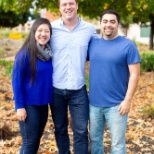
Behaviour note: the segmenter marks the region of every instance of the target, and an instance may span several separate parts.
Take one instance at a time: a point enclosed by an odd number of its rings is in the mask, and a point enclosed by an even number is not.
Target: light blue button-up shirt
[[[60,18],[61,19],[55,21],[51,23],[52,27],[51,46],[53,54],[53,86],[59,89],[63,89],[76,90],[82,88],[82,87],[85,83],[85,66],[87,55],[87,51],[90,39],[97,36],[95,28],[89,23],[86,22],[79,18],[78,23],[71,31],[64,25],[62,19]]]

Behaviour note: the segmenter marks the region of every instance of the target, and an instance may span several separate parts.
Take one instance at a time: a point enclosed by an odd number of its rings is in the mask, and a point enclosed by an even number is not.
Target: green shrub
[[[143,108],[142,109],[142,113],[144,117],[149,118],[154,118],[154,103],[150,104],[152,105],[148,105]]]
[[[154,71],[154,53],[150,52],[145,52],[141,54],[141,72],[147,72]]]
[[[0,66],[6,67],[5,68],[5,74],[11,77],[12,73],[13,62],[11,61],[0,60]]]

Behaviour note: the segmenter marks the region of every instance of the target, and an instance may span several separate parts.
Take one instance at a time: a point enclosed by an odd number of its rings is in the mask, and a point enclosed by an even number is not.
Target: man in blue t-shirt
[[[127,124],[127,117],[131,107],[131,102],[139,79],[140,71],[140,57],[136,46],[133,42],[128,39],[118,35],[118,29],[120,18],[119,14],[113,10],[107,10],[103,12],[101,18],[101,22],[102,38],[94,38],[91,42],[89,48],[90,72],[90,90],[89,94],[90,106],[90,128],[91,150],[91,154],[104,154],[104,147],[102,143],[103,138],[102,138],[104,131],[106,123],[108,124],[110,130],[112,143],[112,154],[126,154],[126,150],[125,135]]]

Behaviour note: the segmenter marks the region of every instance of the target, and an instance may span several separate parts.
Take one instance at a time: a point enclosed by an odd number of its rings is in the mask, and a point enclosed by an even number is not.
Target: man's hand
[[[131,106],[131,101],[125,100],[123,101],[122,101],[118,109],[120,113],[120,115],[124,115],[129,113]]]
[[[17,109],[17,117],[19,121],[23,121],[24,122],[27,116],[25,108],[20,108],[22,109]]]

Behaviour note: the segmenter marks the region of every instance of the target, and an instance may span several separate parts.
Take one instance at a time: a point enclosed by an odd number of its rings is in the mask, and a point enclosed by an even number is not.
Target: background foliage
[[[141,61],[142,59],[141,66],[141,71],[144,72],[149,72],[154,71],[154,53],[149,52],[145,52],[141,54]]]
[[[145,24],[149,23],[151,27],[150,35],[149,38],[150,38],[149,45],[149,49],[153,49],[154,26],[154,4],[153,0],[78,0],[79,5],[79,9],[78,11],[81,16],[88,16],[88,17],[93,19],[94,18],[98,19],[98,18],[102,12],[103,11],[107,9],[113,9],[119,12],[121,16],[121,22],[122,26],[128,28],[130,23],[136,23]],[[31,17],[35,18],[37,17],[33,15],[37,12],[41,9],[44,8],[52,12],[59,12],[58,7],[58,0],[0,0],[0,14],[3,14],[3,16],[0,16],[0,26],[7,26],[12,27],[20,23],[23,23],[28,20],[28,16],[33,16]],[[30,9],[33,10],[33,14],[31,12],[30,14]]]

